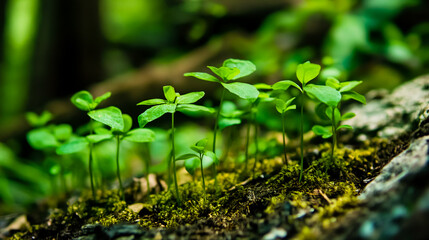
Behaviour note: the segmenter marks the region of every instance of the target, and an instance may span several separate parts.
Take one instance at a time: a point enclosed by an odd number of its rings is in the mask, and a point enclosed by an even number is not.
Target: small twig
[[[330,204],[333,203],[331,201],[327,196],[327,195],[322,192],[323,191],[319,189],[318,191],[321,196]]]

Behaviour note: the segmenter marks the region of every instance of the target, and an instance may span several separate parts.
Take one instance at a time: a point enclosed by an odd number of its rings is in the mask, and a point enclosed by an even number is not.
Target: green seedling
[[[300,153],[301,157],[300,166],[300,171],[299,182],[301,182],[303,171],[304,146],[304,131],[303,112],[305,100],[306,88],[305,88],[309,82],[316,78],[320,72],[320,65],[311,63],[308,61],[304,63],[297,66],[296,75],[298,79],[301,84],[301,86],[290,80],[283,80],[278,82],[273,85],[273,90],[287,90],[291,86],[292,86],[299,90],[301,94],[301,114],[300,135]]]
[[[287,161],[288,161],[287,157],[286,148],[286,141],[285,122],[285,116],[287,111],[296,109],[296,105],[291,105],[291,104],[295,98],[296,97],[294,97],[290,99],[286,101],[285,101],[282,99],[276,99],[275,102],[276,110],[281,114],[282,118],[282,132],[283,142],[284,162],[287,167]]]
[[[190,147],[194,153],[181,155],[176,159],[177,161],[181,160],[185,160],[185,167],[188,172],[193,176],[195,171],[199,166],[201,170],[202,181],[204,193],[205,194],[204,198],[206,199],[205,181],[204,176],[204,168],[212,164],[216,164],[218,161],[218,159],[215,154],[211,151],[205,150],[205,149],[207,145],[207,139],[203,139],[199,141],[194,145]]]
[[[120,195],[123,200],[124,198],[124,190],[120,174],[119,156],[120,148],[120,144],[122,140],[133,142],[142,143],[147,142],[151,142],[155,140],[155,135],[152,130],[140,128],[131,130],[132,126],[132,119],[129,115],[121,113],[120,109],[113,107],[108,107],[106,108],[92,111],[88,113],[91,118],[96,121],[104,124],[111,127],[110,131],[106,129],[102,128],[94,129],[99,137],[103,137],[103,139],[109,139],[116,138],[116,155],[117,175],[120,187]]]
[[[212,151],[216,153],[216,137],[218,128],[220,113],[224,101],[225,89],[231,93],[243,99],[246,99],[251,101],[255,101],[259,95],[259,91],[252,85],[247,83],[240,82],[236,82],[236,80],[249,75],[256,70],[256,66],[251,62],[246,60],[232,59],[228,59],[224,61],[222,66],[218,68],[217,67],[209,66],[208,67],[217,77],[207,73],[201,72],[195,72],[185,73],[184,76],[191,76],[205,81],[214,82],[218,83],[222,85],[222,92],[219,107],[216,115],[213,134],[213,144]],[[215,177],[215,182],[217,185],[216,171],[216,167],[217,166],[213,165],[213,173]]]
[[[323,105],[319,105],[316,111],[322,119],[327,119],[331,122],[331,126],[325,126],[315,125],[312,129],[315,134],[327,138],[332,137],[331,164],[333,163],[334,153],[337,146],[337,131],[343,128],[348,129],[352,129],[352,126],[348,125],[341,125],[340,122],[354,117],[356,113],[349,112],[342,115],[340,111],[340,101],[342,100],[353,99],[361,103],[366,104],[365,97],[354,91],[352,91],[353,88],[362,83],[362,81],[354,81],[340,82],[336,79],[331,77],[327,79],[326,86],[315,86],[306,90],[311,94],[322,102]]]
[[[213,113],[213,110],[203,106],[192,104],[199,100],[203,97],[205,93],[201,91],[199,92],[192,92],[187,94],[181,95],[175,92],[174,88],[171,86],[164,86],[163,89],[164,95],[166,99],[153,99],[142,101],[136,105],[156,105],[151,107],[141,114],[139,115],[138,120],[140,127],[142,128],[148,123],[157,119],[163,115],[167,113],[171,113],[171,152],[173,167],[173,173],[177,203],[180,205],[181,203],[178,187],[177,180],[176,172],[175,143],[174,132],[175,134],[174,115],[176,111],[183,112],[200,112]],[[171,169],[169,167],[169,173],[171,173]]]
[[[96,109],[97,106],[103,101],[107,99],[111,96],[111,95],[110,91],[94,99],[92,95],[87,91],[80,91],[76,93],[71,97],[71,102],[79,109],[88,113]],[[93,177],[92,164],[93,158],[92,154],[93,150],[93,146],[94,142],[90,140],[89,147],[89,170],[91,186],[92,193],[94,200],[95,198],[95,191]],[[92,120],[90,120],[90,135],[94,134],[93,133]],[[81,141],[80,145],[84,144]]]

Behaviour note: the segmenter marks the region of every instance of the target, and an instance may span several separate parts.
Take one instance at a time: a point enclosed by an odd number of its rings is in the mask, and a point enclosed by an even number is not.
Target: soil
[[[279,157],[261,160],[256,166],[255,178],[250,177],[251,173],[239,175],[236,170],[243,167],[230,162],[219,166],[219,186],[216,187],[213,180],[206,180],[207,194],[202,191],[200,176],[196,176],[195,180],[181,185],[180,190],[183,202],[179,205],[172,191],[164,190],[141,199],[135,197],[141,195],[142,188],[133,183],[126,188],[126,201],[121,201],[116,190],[99,191],[95,202],[88,191],[80,195],[64,198],[54,210],[44,211],[38,208],[26,215],[31,227],[26,231],[15,232],[11,239],[153,239],[170,238],[193,239],[320,239],[323,235],[323,230],[330,229],[330,224],[348,213],[359,209],[361,202],[356,198],[364,187],[377,176],[383,166],[407,147],[412,139],[427,135],[429,131],[429,123],[427,119],[416,130],[395,139],[387,140],[376,138],[363,142],[350,140],[337,148],[333,163],[330,159],[330,144],[317,144],[317,140],[307,147],[304,163],[304,176],[301,182],[298,181],[299,175],[298,150],[294,149],[290,153],[287,167]],[[209,171],[206,176],[212,176]]]

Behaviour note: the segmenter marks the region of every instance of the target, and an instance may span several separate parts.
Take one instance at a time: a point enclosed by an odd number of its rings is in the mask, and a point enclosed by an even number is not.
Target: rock
[[[404,84],[395,89],[392,94],[388,95],[381,99],[377,99],[379,94],[370,91],[367,95],[367,102],[366,106],[356,105],[348,110],[357,114],[356,117],[343,122],[343,124],[351,125],[355,128],[354,132],[359,133],[363,133],[367,135],[376,135],[380,137],[388,138],[400,135],[412,129],[412,127],[421,122],[429,116],[429,75],[425,75]]]

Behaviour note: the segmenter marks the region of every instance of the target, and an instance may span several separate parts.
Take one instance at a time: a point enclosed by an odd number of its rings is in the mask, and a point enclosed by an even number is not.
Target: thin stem
[[[94,186],[94,183],[92,167],[93,158],[92,153],[93,149],[93,145],[91,142],[89,145],[89,168],[90,180],[92,192],[93,198],[95,201],[96,197]]]
[[[204,191],[204,199],[206,199],[205,181],[204,176],[203,164],[203,160],[204,154],[200,154],[200,166],[202,178],[203,189]]]
[[[332,143],[331,160],[331,164],[335,163],[334,162],[334,153],[337,143],[336,132],[335,115],[335,108],[333,108],[332,111],[332,137],[333,141]]]
[[[245,162],[244,175],[247,175],[248,167],[249,150],[250,134],[250,121],[247,122],[246,139],[246,144],[245,148],[246,146],[245,153]]]
[[[116,158],[117,172],[117,176],[119,181],[120,189],[120,196],[123,201],[124,199],[124,191],[121,179],[120,172],[119,158],[120,142],[120,135],[117,135],[116,138],[117,142],[116,147]]]
[[[174,134],[175,130],[174,125],[174,111],[172,114],[172,118],[171,122],[172,126],[172,147],[173,171],[174,181],[176,194],[176,198],[178,205],[181,205],[181,202],[178,187],[176,172],[176,167],[175,150],[175,141]]]
[[[147,188],[148,194],[150,193],[150,189],[149,176],[150,160],[150,155],[148,143],[144,143],[144,154],[146,159],[145,163],[146,171],[146,176]]]
[[[254,135],[255,151],[255,157],[253,168],[253,178],[255,178],[255,173],[256,165],[258,161],[258,152],[259,154],[258,145],[258,125],[256,121],[256,114],[258,113],[255,113],[254,120]]]
[[[301,142],[300,151],[301,154],[300,170],[299,182],[301,182],[303,171],[304,152],[304,136],[303,138],[304,133],[304,129],[303,125],[304,117],[303,119],[304,113],[303,115],[304,101],[304,93],[301,94],[302,99],[301,104],[301,116],[300,133],[301,137],[300,142]]]
[[[223,103],[225,92],[225,88],[222,88],[221,100],[220,101],[219,108],[216,115],[215,124],[213,134],[213,146],[212,150],[216,155],[216,137],[218,128],[218,124],[219,118]],[[213,173],[215,181],[215,188],[217,189],[218,184],[217,175],[217,170],[215,162],[212,166],[213,169]]]
[[[288,165],[286,149],[286,142],[285,125],[285,114],[283,111],[282,116],[282,130],[283,142],[284,158],[284,162],[286,166]]]

